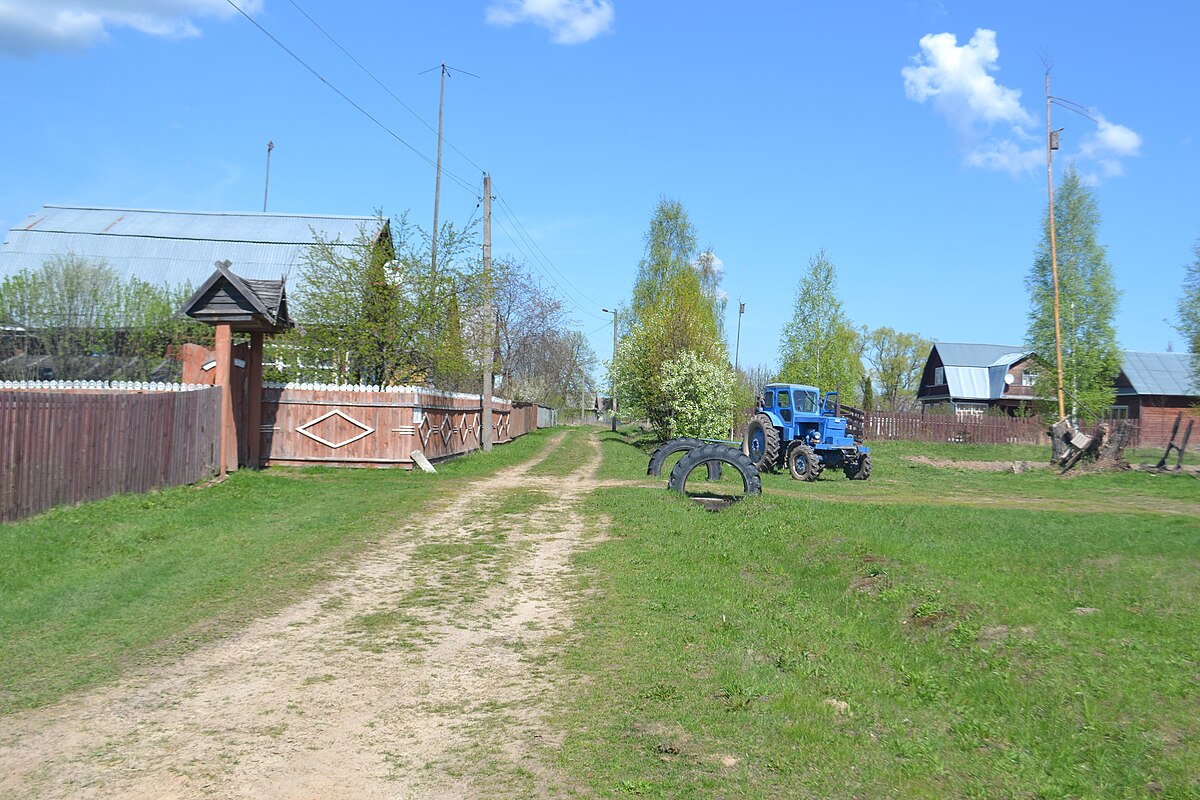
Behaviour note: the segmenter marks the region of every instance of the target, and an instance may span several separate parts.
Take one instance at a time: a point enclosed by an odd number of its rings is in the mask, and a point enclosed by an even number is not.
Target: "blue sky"
[[[555,286],[602,358],[611,352],[610,308],[628,299],[651,213],[662,196],[678,199],[723,264],[731,351],[739,299],[746,304],[739,354],[742,365],[776,363],[780,328],[790,319],[797,280],[811,254],[823,247],[837,267],[845,310],[856,325],[889,326],[946,341],[1020,343],[1028,304],[1023,283],[1038,243],[1046,201],[1044,52],[1053,60],[1053,93],[1092,108],[1096,123],[1056,108],[1053,127],[1065,127],[1055,174],[1071,159],[1092,184],[1104,219],[1100,231],[1123,296],[1117,323],[1122,347],[1147,351],[1182,345],[1169,323],[1200,224],[1200,58],[1195,42],[1200,7],[1190,3],[958,3],[666,2],[622,0],[462,0],[434,3],[308,0],[237,0],[247,13],[392,132],[364,117],[222,0],[0,0],[0,227],[6,230],[47,202],[199,210],[262,210],[266,142],[273,139],[269,206],[272,211],[355,215],[404,212],[428,230],[432,217],[438,88],[439,63],[463,70],[447,81],[441,219],[464,224],[475,215],[483,168],[492,173],[496,195],[495,252],[528,261]],[[385,92],[304,16],[310,16],[386,86]]]

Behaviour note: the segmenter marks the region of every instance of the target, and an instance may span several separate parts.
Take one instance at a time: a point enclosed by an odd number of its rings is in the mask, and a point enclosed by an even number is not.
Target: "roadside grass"
[[[1200,516],[1194,480],[1120,472],[1063,478],[1048,470],[1018,474],[987,473],[909,464],[901,456],[930,449],[881,443],[872,480],[852,483],[839,474],[805,485],[782,475],[766,475],[764,494],[710,515],[676,494],[646,491],[645,453],[620,436],[604,433],[602,476],[629,479],[634,486],[601,489],[588,500],[588,513],[611,520],[610,535],[578,560],[589,601],[578,606],[577,639],[567,651],[566,673],[586,675],[558,714],[565,738],[560,765],[602,796],[713,797],[1196,797],[1200,792],[1200,631]],[[1001,449],[995,460],[1018,460]]]
[[[337,565],[412,518],[434,507],[459,485],[530,458],[542,448],[553,431],[537,431],[484,454],[478,453],[438,465],[436,475],[398,470],[279,469],[234,472],[226,482],[201,488],[184,487],[143,495],[124,495],[81,506],[58,509],[21,522],[0,525],[0,713],[50,703],[75,690],[110,681],[129,668],[176,656],[239,628],[249,620],[275,611],[330,577]],[[373,633],[405,622],[398,616],[363,620],[363,632]]]

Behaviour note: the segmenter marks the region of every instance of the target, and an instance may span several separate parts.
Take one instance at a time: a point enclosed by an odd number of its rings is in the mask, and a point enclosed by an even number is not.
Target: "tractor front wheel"
[[[803,445],[798,445],[791,448],[788,453],[787,462],[789,470],[793,479],[810,482],[816,481],[821,471],[821,466],[817,455],[810,447]]]
[[[844,470],[846,477],[851,480],[867,480],[871,472],[871,459],[869,454],[862,454],[856,462],[848,463]]]
[[[779,463],[780,445],[780,433],[772,424],[770,418],[763,414],[756,414],[748,423],[745,440],[743,442],[742,453],[746,455],[759,471],[773,471]]]

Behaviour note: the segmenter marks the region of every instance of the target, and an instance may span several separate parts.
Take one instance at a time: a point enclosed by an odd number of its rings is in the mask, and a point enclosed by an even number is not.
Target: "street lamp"
[[[615,366],[617,347],[617,333],[618,311],[604,308],[601,311],[613,314],[613,352],[612,361],[610,367],[610,387],[612,407],[612,414],[611,431],[615,432],[617,425],[617,401],[615,387]]]

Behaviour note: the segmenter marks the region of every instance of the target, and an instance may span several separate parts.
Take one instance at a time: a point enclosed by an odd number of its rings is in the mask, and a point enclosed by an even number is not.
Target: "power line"
[[[590,308],[599,304],[581,291],[557,268],[532,237],[504,197],[496,195],[517,232],[517,236],[501,223],[513,243],[526,257],[529,262],[562,294],[564,299],[579,311],[596,319],[603,318]],[[365,117],[428,164],[436,168],[437,164],[343,92],[246,12],[232,0],[226,2],[304,68]],[[436,133],[435,129],[406,104],[305,11],[295,0],[288,0],[298,11],[348,58],[383,89],[390,96],[427,128]],[[443,168],[444,173],[466,191],[477,193],[476,187],[458,175]],[[478,164],[453,144],[440,137],[443,142],[482,172],[486,172]],[[470,226],[482,200],[472,213],[466,227]],[[551,275],[551,271],[557,275],[570,291]],[[582,301],[582,305],[571,296],[571,292]],[[528,252],[522,245],[522,241],[530,246]]]
[[[599,307],[599,303],[586,295],[574,285],[564,273],[557,268],[528,232],[511,207],[502,196],[497,195],[505,213],[513,223],[522,238],[535,252],[534,258],[541,264],[559,276],[562,280],[586,306],[594,306]],[[602,318],[597,314],[577,305],[581,310],[598,319]],[[559,284],[547,275],[550,280],[557,285]],[[567,291],[560,286],[559,288]]]
[[[418,121],[433,133],[438,133],[436,129],[400,98],[307,13],[295,0],[288,1],[319,31],[381,88]],[[469,163],[481,172],[486,171],[452,143],[442,137],[443,141]],[[464,70],[455,70],[474,77],[480,77]]]
[[[232,0],[226,0],[226,2],[315,77],[327,86],[341,98],[393,138],[399,142],[428,164],[436,167],[436,162],[425,155],[334,85],[241,8]],[[463,188],[471,192],[476,191],[471,184],[448,170],[443,171]]]

